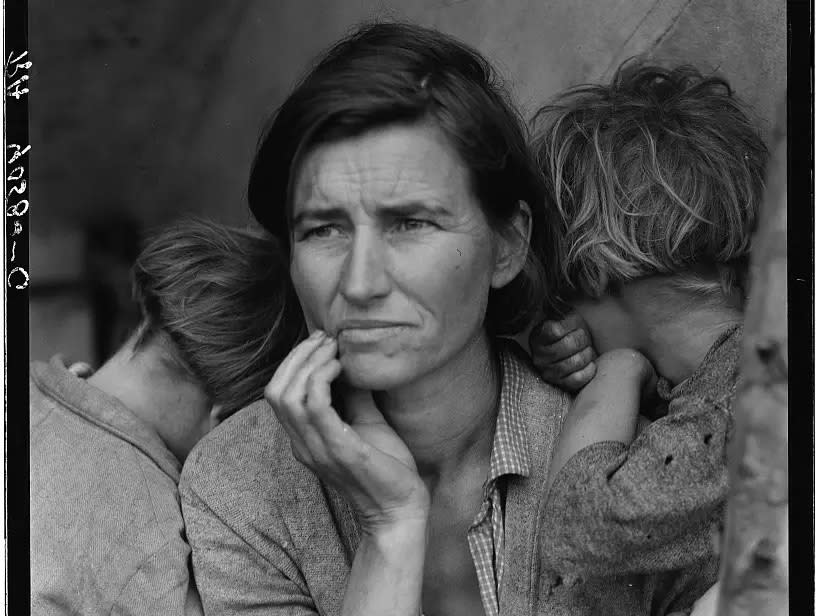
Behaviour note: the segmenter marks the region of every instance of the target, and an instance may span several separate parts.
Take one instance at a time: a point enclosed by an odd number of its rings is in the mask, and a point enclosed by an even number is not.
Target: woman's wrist
[[[430,507],[429,498],[426,492],[417,498],[415,502],[374,515],[360,516],[360,524],[363,536],[369,536],[382,543],[388,544],[401,541],[407,537],[425,536]]]
[[[427,516],[414,515],[372,528],[364,528],[349,576],[341,614],[361,616],[376,614],[418,615],[420,609],[427,536]]]
[[[403,550],[412,545],[424,545],[427,537],[427,519],[413,519],[409,518],[391,523],[362,528],[362,541],[368,539],[382,551],[389,553],[397,549]]]

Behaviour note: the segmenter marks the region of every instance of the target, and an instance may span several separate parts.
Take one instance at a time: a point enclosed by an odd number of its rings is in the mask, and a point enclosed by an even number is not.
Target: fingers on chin
[[[274,374],[272,379],[272,383],[277,382],[285,384],[289,383],[292,379],[294,375],[320,346],[324,339],[319,329],[306,339],[299,343],[286,357],[280,364]]]

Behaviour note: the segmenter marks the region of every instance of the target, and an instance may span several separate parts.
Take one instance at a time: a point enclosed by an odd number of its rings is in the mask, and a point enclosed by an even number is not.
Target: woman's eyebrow
[[[320,222],[336,221],[348,216],[347,212],[344,208],[338,207],[319,207],[315,208],[308,208],[304,209],[294,216],[292,220],[292,225],[296,226],[308,220]]]
[[[386,203],[376,207],[376,215],[385,219],[425,216],[440,218],[450,218],[454,214],[447,208],[437,204],[415,201],[407,203]],[[291,224],[295,227],[307,221],[318,222],[329,222],[338,221],[349,217],[349,212],[343,207],[309,207],[302,207],[300,212],[293,217]]]
[[[448,208],[436,204],[415,201],[407,203],[386,204],[378,208],[381,215],[388,217],[412,217],[422,215],[437,217],[448,217],[453,215]]]

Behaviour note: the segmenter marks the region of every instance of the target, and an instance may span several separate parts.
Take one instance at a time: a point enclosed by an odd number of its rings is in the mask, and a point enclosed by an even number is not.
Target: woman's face
[[[499,238],[488,224],[470,188],[468,170],[435,126],[419,125],[385,127],[354,138],[317,146],[304,160],[296,175],[293,206],[291,275],[310,330],[320,328],[337,337],[344,375],[354,386],[370,389],[390,389],[411,383],[445,365],[482,334],[489,289],[510,281],[498,268]]]

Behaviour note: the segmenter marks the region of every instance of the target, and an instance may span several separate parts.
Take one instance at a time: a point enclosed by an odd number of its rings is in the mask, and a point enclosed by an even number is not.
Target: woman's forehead
[[[444,204],[462,199],[469,194],[468,172],[464,164],[438,128],[425,124],[409,126],[390,126],[347,139],[319,145],[306,156],[295,177],[294,203],[295,209],[362,203],[401,205],[411,202],[439,203]]]

